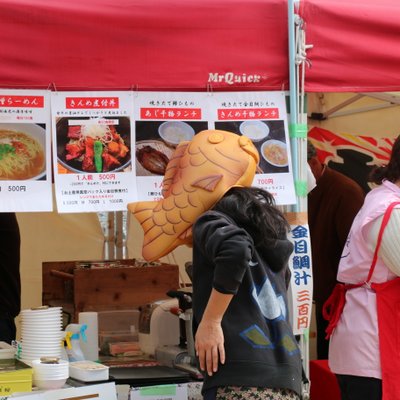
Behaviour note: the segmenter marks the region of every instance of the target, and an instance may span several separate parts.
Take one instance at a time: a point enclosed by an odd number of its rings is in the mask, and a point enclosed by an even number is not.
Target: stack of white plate
[[[42,357],[54,357],[59,358],[61,355],[61,349],[63,335],[62,326],[62,307],[42,307],[35,309],[29,309],[21,311],[21,350],[19,357],[22,361],[30,365],[32,360],[36,360]]]
[[[63,387],[65,383],[69,376],[69,362],[65,360],[57,360],[56,358],[54,362],[48,362],[43,358],[40,360],[32,360],[31,362],[33,370],[33,384],[40,389],[57,389]]]

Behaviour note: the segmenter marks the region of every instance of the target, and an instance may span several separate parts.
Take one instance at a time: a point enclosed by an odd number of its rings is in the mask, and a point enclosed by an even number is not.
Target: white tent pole
[[[288,28],[289,50],[289,82],[290,104],[290,111],[289,128],[291,147],[293,173],[295,182],[297,182],[299,177],[298,170],[298,162],[297,139],[294,137],[293,132],[297,123],[297,95],[296,72],[296,56],[295,33],[295,23],[294,0],[288,0]],[[294,207],[294,211],[298,211],[299,202],[297,197],[297,202]]]

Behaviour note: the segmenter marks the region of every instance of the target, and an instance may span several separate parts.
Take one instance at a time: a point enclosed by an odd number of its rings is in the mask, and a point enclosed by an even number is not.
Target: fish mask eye
[[[240,136],[239,140],[239,144],[242,148],[243,147],[249,144],[250,142],[251,144],[251,139],[246,136]]]
[[[210,134],[208,138],[208,141],[213,144],[217,144],[222,142],[224,140],[224,136],[220,133],[215,132],[211,134]]]

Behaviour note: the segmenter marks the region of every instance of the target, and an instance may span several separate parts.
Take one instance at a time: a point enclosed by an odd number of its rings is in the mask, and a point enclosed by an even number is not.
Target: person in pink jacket
[[[330,339],[329,356],[329,366],[336,375],[338,380],[343,400],[382,400],[382,372],[376,294],[370,284],[365,285],[347,291],[344,309]],[[375,168],[370,175],[371,181],[377,185],[367,195],[363,205],[353,222],[340,261],[337,280],[345,283],[356,284],[366,281],[369,272],[377,242],[378,234],[384,214],[389,205],[396,201],[400,201],[400,135],[395,141],[389,163],[387,165]],[[371,284],[386,282],[394,279],[400,275],[400,205],[396,205],[392,212],[383,234],[375,268],[370,280]],[[393,348],[394,357],[398,357]]]

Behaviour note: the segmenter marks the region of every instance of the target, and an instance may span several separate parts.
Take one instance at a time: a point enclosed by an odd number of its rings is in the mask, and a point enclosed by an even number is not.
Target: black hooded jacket
[[[20,235],[19,228],[15,213],[0,213],[0,300],[0,318],[14,318],[19,314],[21,302],[20,263]]]
[[[197,220],[193,227],[193,312],[195,332],[205,310],[212,288],[221,293],[234,295],[222,321],[225,342],[226,362],[218,367],[218,372],[212,376],[205,375],[203,390],[218,386],[243,386],[288,389],[300,393],[301,381],[301,362],[300,351],[287,318],[286,283],[287,263],[293,247],[288,239],[279,240],[274,248],[263,249],[263,258],[255,248],[252,237],[243,229],[239,227],[225,214],[215,211],[208,211]]]

